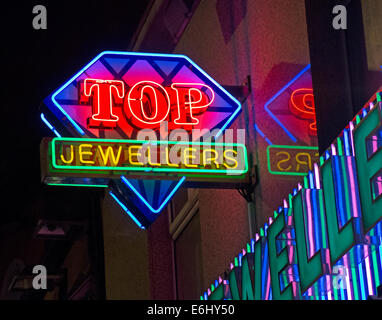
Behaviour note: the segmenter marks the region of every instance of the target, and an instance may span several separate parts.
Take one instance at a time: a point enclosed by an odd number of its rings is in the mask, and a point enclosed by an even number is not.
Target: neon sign
[[[51,143],[52,163],[53,168],[64,170],[92,170],[96,172],[102,170],[122,171],[127,172],[131,171],[158,172],[181,172],[185,174],[191,172],[229,174],[242,174],[248,172],[247,157],[245,146],[238,144],[183,142],[172,142],[160,141],[154,142],[131,140],[118,140],[71,138],[54,138]]]
[[[224,180],[225,188],[247,183],[247,163],[245,147],[241,145],[223,146],[212,142],[213,147],[196,143],[209,131],[215,140],[219,138],[240,112],[241,104],[229,93],[189,58],[183,55],[104,51],[92,60],[52,94],[44,99],[45,109],[40,118],[58,137],[74,137],[70,138],[54,139],[51,144],[46,138],[41,142],[41,160],[43,181],[49,185],[82,186],[108,186],[109,193],[133,219],[141,227],[146,227],[155,219],[159,209],[165,206],[179,187],[189,181],[195,187]],[[177,141],[177,146],[169,141],[173,133],[177,134],[178,130],[183,131],[191,142],[181,148],[182,160],[178,163],[170,162],[170,155],[156,150],[166,146],[170,152],[183,143]],[[139,136],[142,130],[153,130],[157,144],[149,148],[145,154],[148,161],[144,163],[136,159],[146,141]],[[164,154],[165,162],[159,162],[155,157],[155,153]],[[196,157],[202,160],[196,163]]]
[[[268,170],[271,174],[280,175],[284,175],[305,176],[309,171],[313,170],[313,164],[319,161],[319,155],[317,147],[300,146],[283,146],[271,145],[267,147]]]
[[[116,109],[137,128],[146,129],[150,128],[158,130],[163,121],[169,122],[169,128],[181,128],[191,130],[194,126],[199,124],[199,120],[196,116],[202,114],[213,103],[215,96],[214,91],[208,85],[197,83],[172,83],[170,87],[164,87],[159,83],[152,81],[140,81],[136,83],[126,92],[126,86],[123,81],[115,80],[94,79],[86,78],[80,87],[81,89],[79,101],[83,104],[91,104],[92,108],[92,116],[86,120],[89,128],[107,129],[111,129],[115,128],[122,117],[116,115]]]
[[[366,300],[369,295],[375,295],[378,287],[382,284],[382,130],[382,112],[381,91],[361,111],[321,157],[304,179],[283,202],[264,226],[239,254],[224,275],[218,278],[200,298],[205,300],[224,299],[263,299],[342,300]]]
[[[135,139],[139,129],[143,128],[156,129],[162,121],[167,121],[169,131],[180,128],[187,130],[193,129],[208,130],[212,131],[217,129],[216,137],[220,136],[223,132],[233,121],[241,110],[241,105],[237,100],[189,58],[183,55],[104,51],[96,57],[44,101],[49,108],[63,123],[72,136],[116,139]],[[199,139],[201,135],[193,137]]]

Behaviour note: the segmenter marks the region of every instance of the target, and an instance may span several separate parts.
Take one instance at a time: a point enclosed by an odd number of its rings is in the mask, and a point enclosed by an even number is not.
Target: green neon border
[[[229,175],[228,177],[244,174],[248,172],[248,164],[247,151],[245,145],[241,144],[231,143],[185,142],[181,141],[158,141],[136,140],[108,139],[86,138],[61,138],[57,137],[52,139],[51,143],[52,159],[52,167],[59,170],[68,170],[72,169],[77,170],[86,170],[94,172],[99,170],[118,171],[125,171],[158,172],[178,172],[187,174],[188,173],[219,173],[221,174],[231,172],[235,172],[235,175]],[[55,145],[56,141],[90,142],[107,143],[129,143],[136,144],[138,143],[150,145],[156,144],[189,145],[198,145],[219,146],[226,147],[224,146],[241,147],[243,151],[245,168],[244,170],[235,170],[201,169],[181,169],[159,168],[137,167],[99,167],[77,166],[65,166],[57,165],[55,161]]]
[[[318,152],[319,148],[318,147],[306,146],[300,146],[282,145],[269,145],[267,148],[267,159],[268,169],[269,173],[276,175],[280,175],[297,176],[305,176],[309,173],[286,172],[276,171],[272,171],[271,169],[270,154],[270,150],[271,148],[282,149],[294,149],[313,150],[317,150]]]
[[[99,184],[101,185],[89,184],[84,184],[66,183],[46,183],[46,185],[53,186],[59,186],[76,187],[88,187],[103,188],[107,188],[108,186],[109,185],[105,185]]]

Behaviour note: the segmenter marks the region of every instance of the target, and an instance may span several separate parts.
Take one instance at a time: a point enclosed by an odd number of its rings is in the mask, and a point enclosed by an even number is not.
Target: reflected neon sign
[[[313,170],[313,164],[319,161],[318,147],[281,145],[271,145],[267,147],[267,153],[268,169],[269,173],[276,175],[281,175],[304,176],[311,170]]]
[[[313,136],[317,135],[317,127],[315,109],[314,97],[312,88],[300,88],[293,91],[290,98],[289,104],[291,112],[298,117],[309,121],[308,131],[309,135]]]

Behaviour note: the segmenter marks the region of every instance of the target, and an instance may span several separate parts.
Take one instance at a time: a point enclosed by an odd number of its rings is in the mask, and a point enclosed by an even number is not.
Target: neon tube
[[[306,71],[310,69],[311,65],[309,64],[301,70],[295,77],[276,93],[264,106],[264,108],[266,111],[286,133],[291,139],[292,141],[296,143],[298,141],[297,140],[292,134],[280,121],[271,111],[268,107],[272,102],[286,90],[291,85],[303,75]]]
[[[366,258],[365,258],[366,276],[368,285],[368,289],[369,295],[373,295],[374,293],[373,285],[372,280],[370,262],[370,257],[369,255],[367,246],[363,246],[364,248],[364,254]]]
[[[57,137],[61,137],[61,136],[58,132],[49,122],[45,117],[46,116],[42,113],[41,112],[40,116],[43,122],[47,125],[49,129],[53,131]]]
[[[186,178],[184,177],[183,176],[171,192],[157,209],[154,209],[147,201],[134,187],[124,176],[121,176],[122,181],[132,190],[147,207],[154,213],[158,213],[162,211],[162,210],[174,194],[179,188]]]
[[[255,129],[260,135],[260,136],[264,138],[269,145],[272,145],[272,143],[259,128],[257,125],[258,124],[254,124]]]
[[[109,193],[114,199],[122,208],[130,217],[141,229],[145,229],[144,227],[135,217],[127,208],[114,194],[112,191],[109,191]]]

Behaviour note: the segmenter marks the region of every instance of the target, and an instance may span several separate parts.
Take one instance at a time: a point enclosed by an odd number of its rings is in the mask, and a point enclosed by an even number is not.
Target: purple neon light
[[[355,181],[355,175],[353,170],[352,159],[351,157],[347,157],[346,156],[349,170],[349,172],[350,187],[352,203],[353,211],[352,209],[353,215],[353,217],[359,217],[357,201],[357,195]]]
[[[312,209],[311,204],[311,191],[310,189],[306,189],[306,194],[307,214],[308,233],[309,249],[309,257],[313,256],[315,252],[314,235],[314,226]]]

